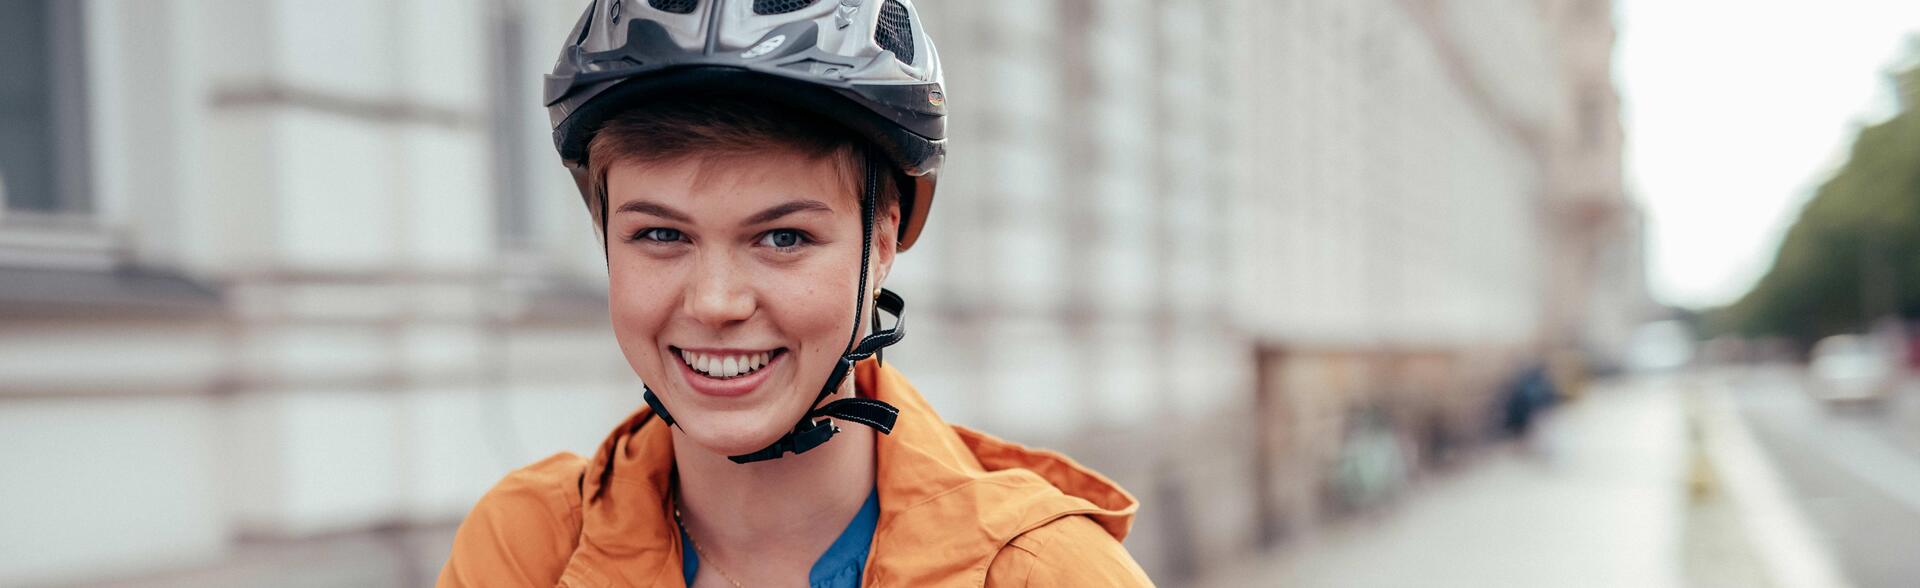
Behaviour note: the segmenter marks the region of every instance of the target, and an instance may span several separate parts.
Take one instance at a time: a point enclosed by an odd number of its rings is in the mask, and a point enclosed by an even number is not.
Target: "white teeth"
[[[690,367],[696,371],[714,378],[730,378],[750,373],[763,367],[770,361],[772,352],[763,352],[741,356],[716,356],[681,350],[682,360]]]

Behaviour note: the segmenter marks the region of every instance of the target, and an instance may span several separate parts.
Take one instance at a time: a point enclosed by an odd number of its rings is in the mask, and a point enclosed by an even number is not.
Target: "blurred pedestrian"
[[[859,586],[1147,585],[1145,575],[1121,545],[1137,505],[1126,491],[1061,455],[1029,449],[942,422],[902,374],[881,360],[880,349],[902,339],[902,322],[883,330],[878,311],[900,316],[905,302],[882,287],[898,253],[912,246],[925,222],[944,154],[945,96],[938,56],[909,0],[771,1],[594,1],[569,37],[546,88],[556,145],[577,182],[606,250],[612,327],[620,348],[642,382],[645,405],[612,433],[591,459],[562,453],[509,474],[476,505],[459,530],[440,585]]]
[[[1540,414],[1551,406],[1558,394],[1545,362],[1536,361],[1521,370],[1509,381],[1502,396],[1500,408],[1502,431],[1510,438],[1528,439]]]

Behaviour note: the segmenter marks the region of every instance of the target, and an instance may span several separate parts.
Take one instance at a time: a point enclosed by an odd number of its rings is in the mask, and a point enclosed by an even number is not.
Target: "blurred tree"
[[[1783,240],[1772,267],[1750,292],[1732,305],[1708,313],[1704,326],[1710,334],[1785,335],[1806,343],[1829,334],[1861,331],[1878,318],[1894,315],[1920,319],[1920,43],[1916,43],[1905,66],[1892,76],[1900,111],[1889,120],[1860,129],[1845,165],[1819,187]]]

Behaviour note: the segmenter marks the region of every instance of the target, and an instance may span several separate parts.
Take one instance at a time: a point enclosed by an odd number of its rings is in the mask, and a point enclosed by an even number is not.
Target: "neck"
[[[818,556],[837,538],[865,501],[875,484],[874,430],[854,423],[839,423],[841,431],[829,441],[803,454],[789,454],[783,458],[739,465],[693,442],[677,429],[673,430],[678,502],[684,524],[702,551],[724,570],[743,580],[757,570],[790,572],[797,568],[802,578]]]

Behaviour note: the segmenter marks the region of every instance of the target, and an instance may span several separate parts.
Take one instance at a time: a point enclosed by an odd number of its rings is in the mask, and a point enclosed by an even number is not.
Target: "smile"
[[[685,365],[695,372],[710,378],[721,379],[732,379],[754,374],[785,352],[784,348],[752,353],[709,353],[675,349]]]

